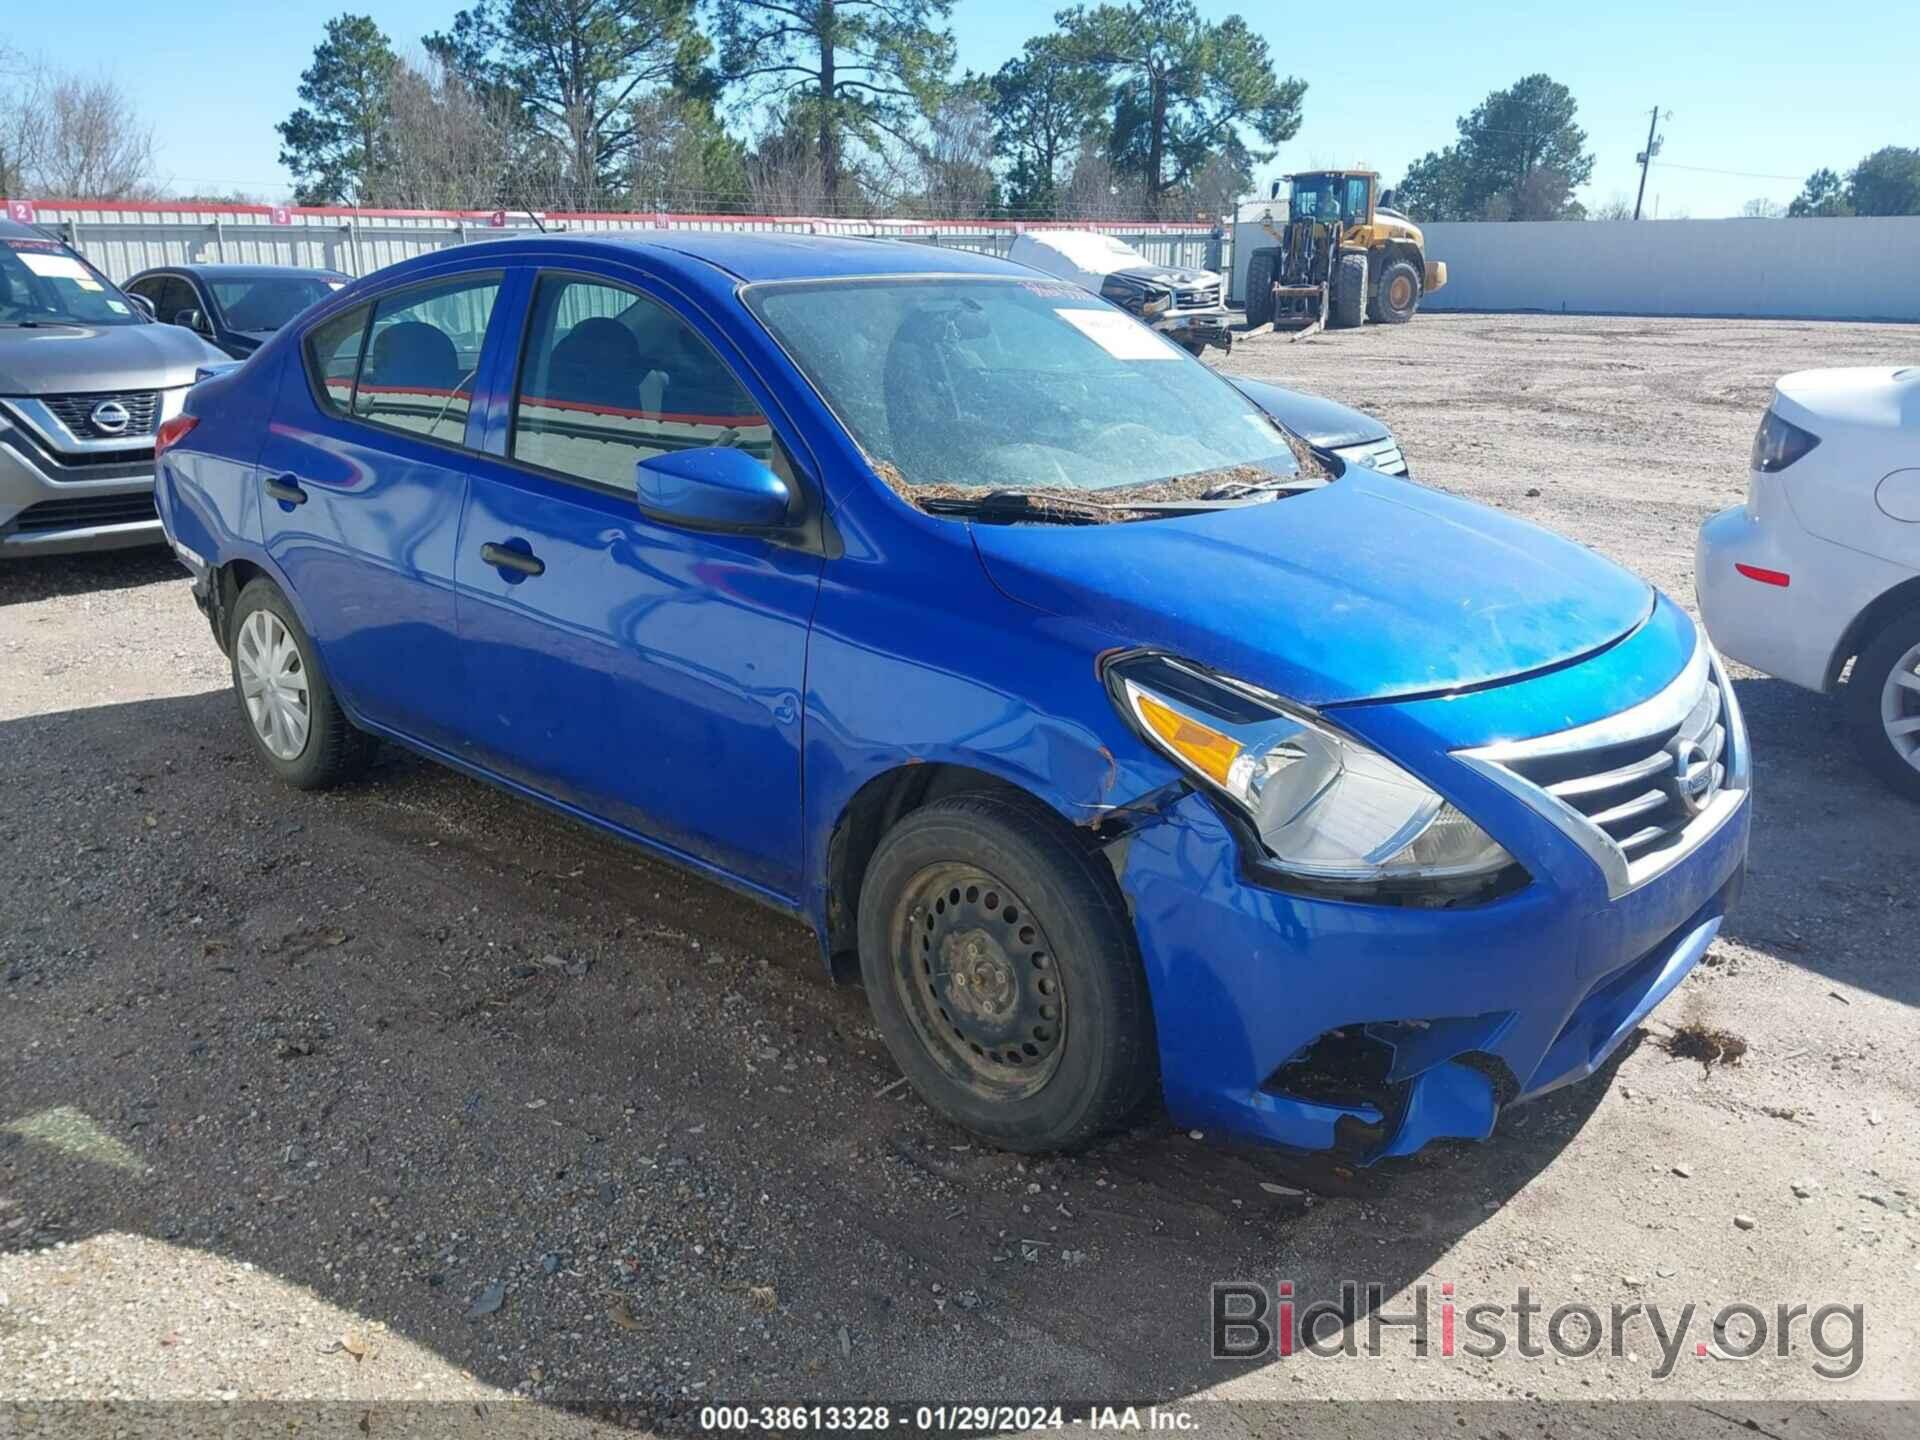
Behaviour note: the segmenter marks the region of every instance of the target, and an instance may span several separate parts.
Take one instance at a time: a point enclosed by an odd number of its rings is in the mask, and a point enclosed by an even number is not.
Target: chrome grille
[[[1603,749],[1513,762],[1512,769],[1587,818],[1631,859],[1678,838],[1688,822],[1709,805],[1724,785],[1726,740],[1719,686],[1709,677],[1684,720],[1676,727]]]
[[[1357,464],[1386,474],[1405,475],[1410,472],[1396,439],[1389,436],[1381,440],[1334,448],[1333,453],[1349,464]]]
[[[1668,868],[1737,808],[1750,782],[1745,736],[1732,691],[1703,637],[1697,637],[1694,653],[1679,677],[1650,700],[1602,721],[1539,738],[1460,752],[1461,758],[1534,804],[1593,856],[1607,876],[1611,894],[1624,893]]]
[[[1219,306],[1221,297],[1221,285],[1216,283],[1212,285],[1176,288],[1174,294],[1175,305],[1179,308],[1186,309]]]
[[[45,406],[74,437],[82,439],[116,440],[153,434],[159,409],[159,393],[153,391],[51,395],[38,397]],[[128,424],[118,430],[102,429],[93,422],[93,411],[108,401],[116,402],[128,413]]]

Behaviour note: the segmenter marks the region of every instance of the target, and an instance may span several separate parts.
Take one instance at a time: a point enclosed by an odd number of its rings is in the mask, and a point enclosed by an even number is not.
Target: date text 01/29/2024
[[[969,1433],[1065,1429],[1070,1426],[1091,1431],[1127,1432],[1132,1431],[1188,1432],[1196,1428],[1198,1419],[1186,1411],[1155,1406],[1091,1406],[1075,1414],[1062,1405],[1019,1405],[923,1404],[906,1407],[870,1404],[816,1405],[705,1406],[699,1414],[701,1430],[713,1432],[795,1431],[842,1432],[880,1432],[899,1429],[925,1433]]]

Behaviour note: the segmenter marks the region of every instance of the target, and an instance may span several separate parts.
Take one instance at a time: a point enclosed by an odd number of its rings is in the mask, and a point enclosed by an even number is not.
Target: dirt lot
[[[1508,1114],[1496,1139],[1343,1184],[1272,1154],[1233,1152],[1154,1124],[1081,1157],[1034,1163],[971,1146],[894,1082],[859,992],[831,989],[798,928],[536,809],[390,749],[369,781],[325,797],[279,789],[250,758],[218,655],[171,559],[152,554],[28,563],[0,572],[0,1054],[0,1396],[401,1401],[519,1393],[661,1424],[706,1400],[1417,1397],[1447,1401],[1635,1397],[1699,1402],[1696,1433],[1717,1433],[1743,1401],[1920,1397],[1920,1026],[1920,813],[1878,789],[1849,756],[1828,702],[1744,676],[1760,793],[1747,895],[1708,959],[1607,1078]],[[1242,343],[1228,364],[1372,409],[1394,424],[1421,479],[1559,528],[1633,567],[1690,605],[1693,529],[1742,493],[1747,445],[1774,375],[1798,367],[1920,359],[1915,331],[1878,326],[1433,315],[1404,328]],[[1208,1282],[1249,1277],[1333,1297],[1342,1278],[1383,1284],[1389,1313],[1450,1282],[1457,1302],[1643,1303],[1700,1309],[1669,1379],[1645,1319],[1629,1320],[1621,1358],[1420,1358],[1390,1329],[1384,1359],[1208,1360]],[[1816,1378],[1809,1349],[1736,1363],[1691,1353],[1721,1304],[1864,1305],[1864,1363],[1844,1385]],[[1692,1020],[1730,1030],[1749,1046],[1732,1068],[1670,1058],[1657,1041]],[[1804,1409],[1768,1433],[1821,1433]],[[1893,1434],[1893,1413],[1844,1422]]]

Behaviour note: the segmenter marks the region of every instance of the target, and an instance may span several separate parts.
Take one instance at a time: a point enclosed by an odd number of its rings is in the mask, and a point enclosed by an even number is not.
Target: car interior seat
[[[454,342],[440,329],[422,321],[404,321],[380,331],[373,340],[362,382],[374,386],[418,392],[448,394],[461,384],[463,376]]]
[[[600,316],[580,320],[553,348],[545,385],[550,397],[579,404],[629,410],[639,404],[643,365],[639,343],[625,325],[612,318]]]

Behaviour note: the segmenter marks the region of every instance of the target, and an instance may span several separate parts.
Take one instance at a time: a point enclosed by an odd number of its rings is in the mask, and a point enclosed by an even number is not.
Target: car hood
[[[1313,446],[1329,450],[1391,438],[1390,428],[1370,415],[1324,398],[1286,389],[1277,385],[1236,376],[1222,376],[1275,420]]]
[[[84,327],[0,328],[0,395],[30,396],[49,393],[98,392],[172,388],[192,383],[196,366],[227,357],[195,334],[178,326],[152,323],[118,326]]]
[[[1077,526],[973,524],[975,544],[993,583],[1017,602],[1091,622],[1129,644],[1158,649],[1219,669],[1308,706],[1404,696],[1485,684],[1570,661],[1605,646],[1643,623],[1653,604],[1651,586],[1592,551],[1521,520],[1402,481],[1356,469],[1325,488],[1259,505],[1135,523]]]

